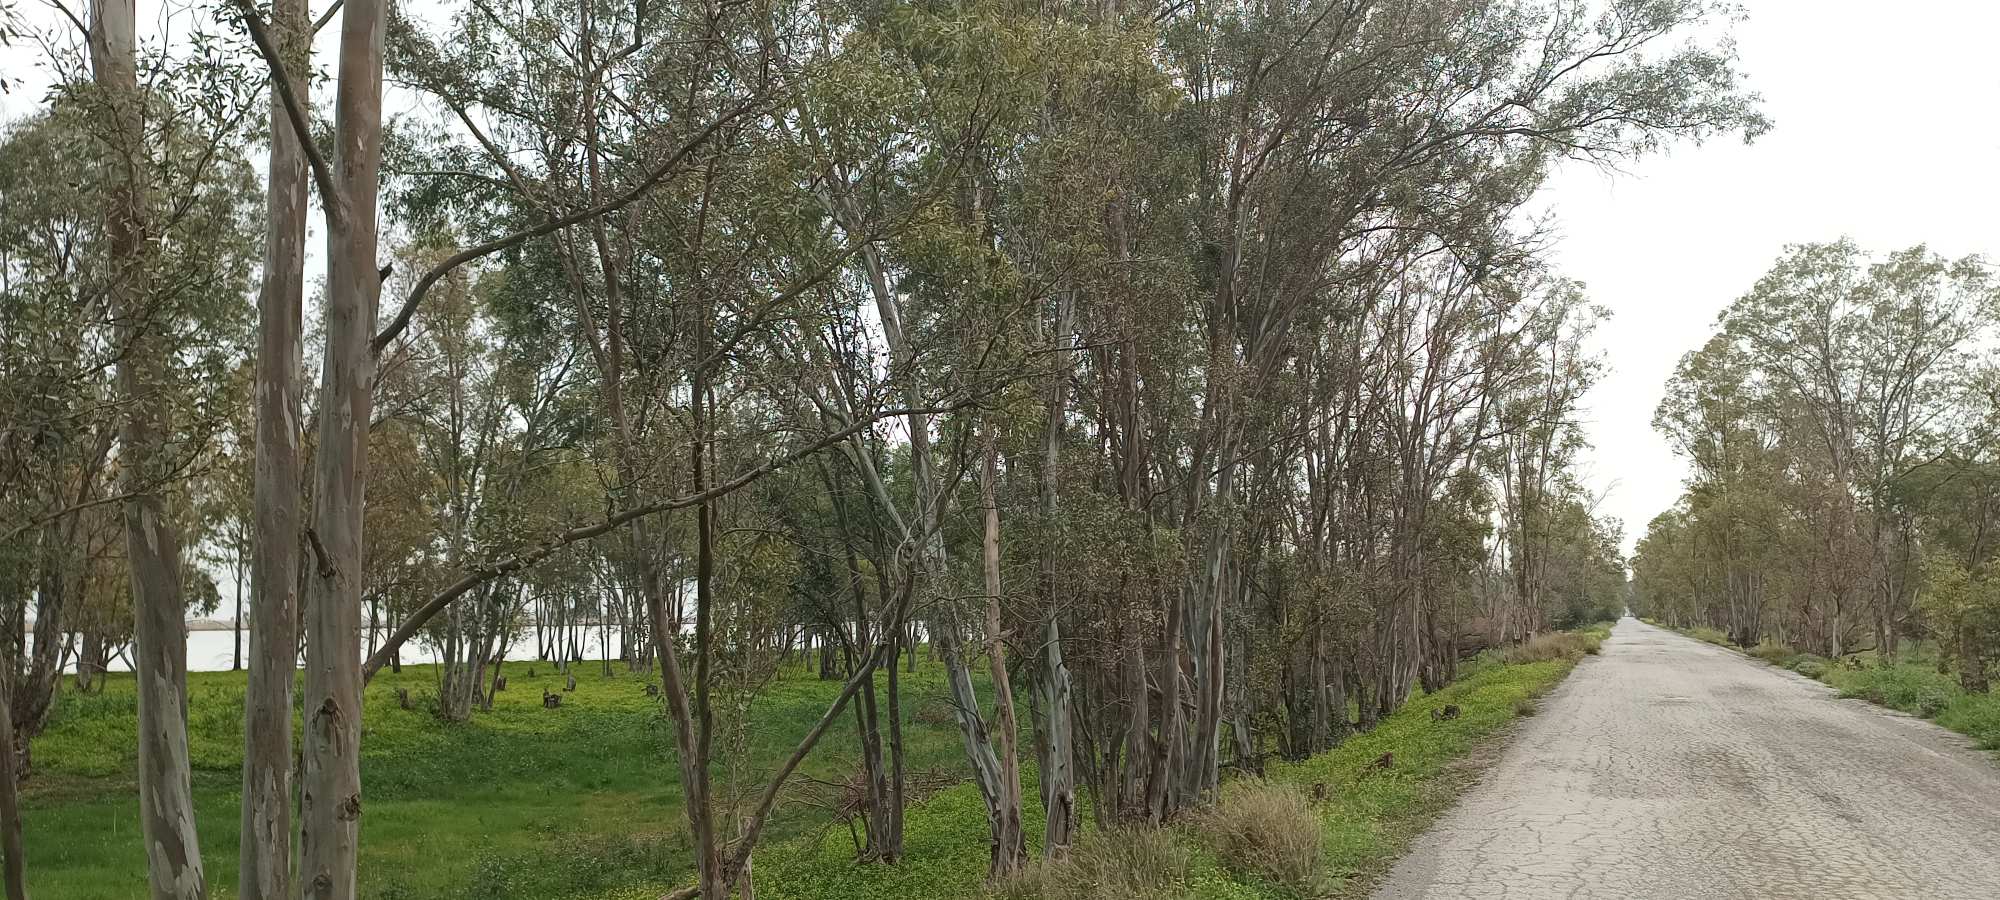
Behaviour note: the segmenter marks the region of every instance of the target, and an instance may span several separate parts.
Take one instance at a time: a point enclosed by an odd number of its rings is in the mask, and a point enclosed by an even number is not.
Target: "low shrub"
[[[1788,667],[1799,655],[1795,650],[1788,646],[1767,640],[1746,651],[1749,655],[1781,667]]]
[[[1296,785],[1247,778],[1226,787],[1214,806],[1194,819],[1193,828],[1210,845],[1225,868],[1235,873],[1253,875],[1271,883],[1309,893],[1323,878],[1322,825],[1306,794]]]
[[[1152,898],[1171,900],[1187,897],[1191,855],[1169,828],[1135,827],[1087,832],[1064,859],[1036,859],[1014,876],[993,888],[992,896],[998,900],[1145,900]]]
[[[2000,749],[2000,694],[1968,694],[1960,693],[1935,719],[1941,726],[1973,737],[1984,749]]]
[[[1793,658],[1786,666],[1792,671],[1813,679],[1823,679],[1832,666],[1831,662],[1823,658],[1807,654],[1802,654]]]
[[[1908,664],[1860,669],[1828,669],[1829,679],[1845,696],[1862,698],[1878,704],[1926,718],[1938,716],[1963,694],[1952,677],[1926,668]]]
[[[1706,626],[1696,626],[1684,632],[1689,636],[1708,643],[1724,646],[1732,646],[1731,642],[1727,634],[1721,630]]]
[[[1509,665],[1565,659],[1575,659],[1583,655],[1599,653],[1602,638],[1591,631],[1579,632],[1552,632],[1538,635],[1520,643],[1500,649],[1497,653],[1497,661]]]

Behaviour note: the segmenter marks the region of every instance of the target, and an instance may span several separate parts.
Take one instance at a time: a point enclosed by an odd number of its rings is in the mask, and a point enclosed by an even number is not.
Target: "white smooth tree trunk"
[[[256,365],[253,509],[251,661],[245,697],[244,761],[239,842],[239,900],[289,900],[292,894],[292,821],[293,787],[292,696],[297,657],[297,600],[301,515],[300,410],[301,332],[307,172],[303,149],[274,84],[270,99],[270,152],[267,198],[268,215]],[[292,77],[304,71],[311,29],[305,0],[274,0],[271,28],[295,97],[306,97],[304,78]]]
[[[148,297],[144,197],[146,191],[142,100],[136,74],[136,18],[133,0],[93,0],[89,41],[93,74],[108,121],[102,133],[111,145],[112,175],[106,193],[106,228],[113,274],[109,299],[124,350],[117,367],[117,391],[123,407],[119,444],[125,542],[133,601],[138,732],[139,798],[151,897],[181,900],[206,896],[206,886],[195,826],[186,730],[186,653],[180,536],[158,491],[164,473],[159,446],[171,429],[171,401],[163,388],[171,350],[160,342],[152,319],[161,314]]]
[[[1052,858],[1064,855],[1076,836],[1077,822],[1071,677],[1063,656],[1057,581],[1059,554],[1057,535],[1059,527],[1058,479],[1065,422],[1067,397],[1073,354],[1063,349],[1050,379],[1039,490],[1045,531],[1040,576],[1043,611],[1042,669],[1037,686],[1046,721],[1046,735],[1041,762],[1041,788],[1046,814],[1043,852]],[[1072,338],[1075,292],[1066,292],[1059,297],[1053,339],[1055,343],[1066,348]]]
[[[1007,664],[1001,603],[1000,522],[997,494],[998,456],[992,425],[986,426],[984,460],[980,482],[984,512],[983,573],[986,594],[985,627],[990,678],[995,696],[994,741],[997,750],[998,780],[992,810],[993,851],[989,876],[997,879],[1015,873],[1026,860],[1017,741],[1018,727]]]
[[[359,766],[361,707],[360,625],[367,431],[371,415],[375,355],[371,348],[379,296],[377,208],[381,154],[381,95],[385,10],[382,0],[348,0],[342,11],[332,179],[339,196],[330,199],[328,222],[328,290],[312,527],[307,533],[313,571],[305,595],[307,638],[300,864],[304,895],[312,900],[352,900],[356,893],[358,835],[362,805]]]

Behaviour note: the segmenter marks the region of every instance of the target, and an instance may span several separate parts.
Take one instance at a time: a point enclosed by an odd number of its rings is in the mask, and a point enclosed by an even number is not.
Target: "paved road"
[[[1703,900],[1707,898],[1981,900],[2000,898],[2000,768],[1960,737],[1928,723],[1836,696],[1824,685],[1628,618],[1618,625],[1601,656],[1587,660],[1549,698],[1488,775],[1412,849],[1375,894],[1377,900],[1591,898],[1618,900]]]

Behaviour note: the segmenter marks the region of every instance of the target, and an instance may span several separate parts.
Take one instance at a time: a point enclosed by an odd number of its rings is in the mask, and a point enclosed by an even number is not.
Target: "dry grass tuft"
[[[1032,861],[1024,870],[994,888],[992,896],[997,900],[1172,900],[1186,896],[1191,857],[1188,851],[1177,841],[1173,830],[1143,826],[1090,832],[1063,859]]]
[[[1564,659],[1572,659],[1599,652],[1602,639],[1593,633],[1551,632],[1536,636],[1498,651],[1498,659],[1505,664],[1519,664]]]
[[[1226,786],[1215,806],[1196,817],[1191,824],[1206,840],[1226,868],[1301,891],[1310,891],[1322,881],[1325,865],[1322,824],[1307,795],[1295,785],[1247,778]]]

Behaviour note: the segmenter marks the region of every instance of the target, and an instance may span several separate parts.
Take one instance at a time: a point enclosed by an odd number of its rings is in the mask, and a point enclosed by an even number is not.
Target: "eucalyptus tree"
[[[0,146],[0,195],[6,198],[0,241],[0,398],[7,422],[0,435],[0,551],[8,555],[5,603],[8,665],[4,675],[14,733],[23,746],[43,728],[58,686],[64,634],[78,632],[87,559],[80,551],[93,504],[115,503],[119,490],[105,474],[116,438],[116,418],[99,412],[118,409],[110,381],[115,345],[103,293],[101,200],[93,195],[102,157],[84,120],[89,108],[73,101],[37,117],[11,123]],[[35,174],[31,159],[62,167],[61,178]],[[32,608],[36,637],[32,650],[26,644],[27,614]]]
[[[1924,507],[1935,492],[1934,474],[1957,458],[1977,417],[1969,413],[1973,348],[1991,332],[1994,291],[1989,272],[1978,259],[1947,260],[1919,247],[1873,259],[1850,241],[1790,247],[1769,272],[1724,312],[1708,345],[1684,358],[1655,419],[1696,466],[1686,502],[1696,552],[1718,561],[1727,602],[1712,619],[1741,644],[1776,637],[1831,656],[1855,647],[1854,632],[1865,622],[1882,657],[1893,660],[1920,583],[1925,521],[1940,522]],[[1767,615],[1779,602],[1788,606],[1783,615]]]
[[[792,772],[853,701],[870,806],[867,856],[889,863],[903,856],[899,660],[917,619],[938,648],[968,759],[989,814],[995,877],[1027,856],[1014,680],[1026,677],[1052,855],[1074,840],[1081,788],[1102,820],[1168,821],[1212,796],[1223,765],[1258,766],[1271,739],[1292,756],[1315,752],[1451,677],[1468,632],[1514,639],[1592,613],[1616,590],[1616,550],[1576,476],[1576,406],[1595,369],[1582,344],[1596,313],[1513,222],[1558,158],[1619,162],[1675,139],[1762,130],[1725,46],[1680,41],[1721,9],[1701,0],[1613,0],[1605,5],[1315,2],[1295,7],[973,3],[954,6],[551,0],[437,10],[450,39],[374,0],[343,3],[331,159],[310,137],[303,5],[237,6],[272,78],[272,154],[257,372],[255,618],[246,743],[241,894],[288,897],[290,584],[302,568],[307,643],[300,893],[352,898],[359,831],[360,685],[419,635],[444,647],[447,714],[471,715],[523,602],[565,631],[612,606],[658,667],[699,879],[680,894],[718,898],[741,885],[763,824]],[[774,776],[741,769],[747,699],[777,671],[778,639],[807,616],[841,644],[846,683]],[[309,176],[327,222],[329,273],[310,521],[298,490],[298,270]],[[49,526],[100,433],[81,429],[46,473],[62,484],[7,521]],[[384,63],[413,98],[405,129],[383,136]],[[384,635],[361,664],[363,608],[392,617]],[[1870,458],[1914,459],[1919,443],[1876,444]],[[1922,423],[1901,413],[1880,418],[1884,436]],[[68,404],[117,394],[88,380]],[[7,431],[0,467],[23,458]]]
[[[304,256],[307,221],[306,136],[287,118],[283,90],[270,90],[266,109],[269,145],[266,191],[266,236],[259,294],[253,421],[254,467],[251,492],[251,583],[252,607],[251,662],[245,690],[244,763],[239,840],[238,895],[243,900],[287,900],[293,895],[292,814],[293,795],[292,696],[298,653],[299,557],[303,541],[301,475]],[[278,63],[270,71],[301,104],[311,95],[305,77],[311,41],[307,0],[272,0],[271,39]]]
[[[108,369],[115,372],[95,407],[75,410],[102,425],[70,422],[42,437],[98,433],[95,461],[79,471],[88,482],[108,462],[116,468],[116,487],[64,489],[52,496],[54,515],[34,524],[59,526],[66,512],[107,501],[120,504],[137,651],[141,831],[147,837],[150,892],[156,897],[199,897],[207,891],[194,826],[186,729],[186,666],[183,622],[192,595],[182,543],[194,513],[178,482],[212,460],[210,439],[227,417],[219,414],[243,323],[230,311],[249,283],[248,212],[239,204],[247,178],[232,120],[242,96],[230,88],[226,66],[210,70],[159,65],[149,49],[144,81],[133,5],[109,0],[88,9],[88,84],[55,59],[56,71],[68,74],[55,95],[55,111],[86,137],[67,158],[79,168],[69,188],[98,205],[96,220],[78,232],[85,216],[51,216],[60,267],[72,268],[59,292],[29,291],[19,301],[38,306],[40,322],[55,326],[33,350],[57,355],[67,340],[76,356],[60,357],[79,385],[91,385]],[[64,644],[62,575],[72,563],[46,554],[55,581],[46,581],[37,636],[44,652]],[[28,194],[51,187],[23,185]]]
[[[871,407],[827,436],[791,436],[762,409],[745,406],[745,390],[766,376],[744,354],[797,322],[816,288],[834,274],[876,224],[843,234],[813,208],[811,186],[796,177],[794,139],[775,99],[795,85],[803,63],[794,46],[811,16],[804,8],[689,4],[603,16],[554,3],[499,13],[482,7],[464,12],[464,38],[446,45],[399,26],[396,49],[398,71],[439,98],[464,149],[439,148],[471,175],[473,201],[502,215],[483,220],[551,236],[520,258],[560,287],[550,314],[574,324],[601,411],[591,442],[609,477],[606,522],[565,532],[522,555],[477,567],[414,612],[376,657],[482,581],[540,559],[556,546],[615,532],[621,585],[644,600],[676,742],[703,894],[716,897],[739,876],[778,787],[876,665],[871,657],[760,798],[726,859],[710,767],[717,732],[714,692],[725,687],[723,648],[756,611],[719,600],[717,579],[728,577],[721,520],[732,513],[723,498],[764,475],[859,433],[887,413]],[[576,22],[574,54],[519,37],[557,21]],[[685,644],[669,601],[684,581],[693,588],[691,641]],[[649,518],[674,509],[692,509],[693,528],[672,529]],[[688,448],[681,459],[659,453],[672,444]]]
[[[1215,787],[1223,707],[1227,612],[1241,604],[1237,538],[1243,526],[1239,492],[1251,479],[1247,461],[1265,433],[1253,401],[1283,369],[1296,324],[1367,274],[1352,262],[1373,234],[1392,229],[1434,234],[1449,245],[1474,247],[1483,227],[1532,191],[1549,162],[1562,154],[1608,160],[1644,152],[1673,137],[1761,131],[1726,50],[1693,43],[1651,54],[1713,12],[1703,3],[1613,3],[1595,16],[1580,7],[1317,4],[1291,10],[1187,6],[1162,19],[1162,58],[1186,94],[1180,110],[1193,141],[1195,202],[1186,215],[1201,245],[1186,250],[1197,289],[1181,298],[1200,351],[1188,375],[1197,385],[1197,416],[1175,416],[1169,397],[1139,398],[1180,453],[1162,457],[1166,501],[1150,513],[1176,525],[1187,553],[1201,561],[1185,583],[1165,593],[1159,645],[1150,652],[1163,702],[1150,739],[1145,811],[1157,820],[1200,800]],[[1389,662],[1391,671],[1416,671],[1412,654]],[[1381,704],[1401,703],[1395,675]],[[1374,652],[1395,654],[1395,642]]]

